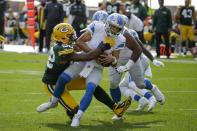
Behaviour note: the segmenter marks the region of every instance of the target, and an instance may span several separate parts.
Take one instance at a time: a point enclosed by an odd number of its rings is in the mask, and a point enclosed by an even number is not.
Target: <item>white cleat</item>
[[[163,94],[156,85],[153,85],[153,87],[152,92],[158,102],[160,102],[160,103],[162,106],[165,102],[165,98]]]
[[[124,118],[120,117],[116,116],[118,115],[114,115],[112,118],[112,120],[117,121],[118,120],[122,120]]]
[[[149,100],[148,108],[148,112],[151,112],[154,107],[155,107],[157,102],[154,96],[152,96]]]
[[[141,100],[140,98],[138,108],[135,109],[135,111],[143,111],[144,109],[149,103],[147,99],[143,97],[141,97]]]
[[[72,120],[71,127],[78,127],[80,124],[80,119],[81,117],[79,115],[75,114]]]
[[[39,112],[43,112],[51,108],[53,108],[57,107],[58,103],[52,103],[50,100],[49,102],[41,104],[41,105],[36,108],[36,111]]]

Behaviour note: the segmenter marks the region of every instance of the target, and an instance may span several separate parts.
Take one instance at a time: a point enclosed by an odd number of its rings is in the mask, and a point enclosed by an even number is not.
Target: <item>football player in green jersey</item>
[[[180,24],[179,28],[180,30],[182,45],[184,55],[186,55],[187,50],[186,49],[186,41],[189,40],[188,43],[188,47],[194,57],[197,57],[195,43],[195,37],[193,27],[196,19],[195,8],[189,4],[192,2],[189,0],[185,0],[185,6],[179,8],[179,10],[177,12],[176,17],[177,19]]]

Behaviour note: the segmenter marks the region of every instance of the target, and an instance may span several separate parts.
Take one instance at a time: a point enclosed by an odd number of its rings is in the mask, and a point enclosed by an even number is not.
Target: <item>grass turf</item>
[[[195,61],[191,62],[177,62],[173,60],[169,60],[165,61],[165,68],[158,68],[151,65],[152,67],[154,77],[152,78],[153,83],[157,84],[164,93],[166,98],[166,103],[162,106],[158,104],[152,113],[142,112],[136,112],[132,111],[138,106],[134,101],[126,113],[123,121],[113,122],[110,118],[114,115],[106,106],[93,99],[92,103],[82,118],[80,127],[76,129],[71,128],[69,119],[60,105],[57,109],[53,109],[41,114],[37,113],[34,109],[41,103],[48,101],[49,97],[45,93],[42,87],[41,78],[46,65],[47,55],[39,54],[21,54],[4,52],[0,52],[0,126],[0,130],[4,131],[17,131],[52,130],[115,130],[119,131],[123,130],[158,131],[196,131],[197,129],[197,83],[196,85],[197,77],[197,64]],[[106,69],[103,74],[103,78],[101,85],[108,93],[109,81]],[[85,91],[72,91],[73,97],[79,102],[84,92]],[[178,60],[186,60],[183,58],[178,58]]]

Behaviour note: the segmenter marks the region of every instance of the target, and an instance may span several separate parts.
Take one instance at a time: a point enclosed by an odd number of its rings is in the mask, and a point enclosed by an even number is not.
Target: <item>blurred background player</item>
[[[188,41],[188,48],[192,54],[194,56],[192,57],[197,57],[195,47],[195,37],[193,29],[194,23],[195,25],[196,17],[195,10],[194,6],[189,5],[191,4],[191,0],[185,0],[185,6],[180,7],[180,8],[177,12],[176,16],[178,20],[179,24],[180,22],[179,30],[180,28],[181,41],[183,52],[185,56],[187,51],[186,45],[187,39]]]
[[[159,5],[160,5],[159,9],[156,10],[153,17],[153,31],[155,32],[156,42],[156,49],[157,57],[160,57],[160,45],[162,42],[162,35],[164,38],[164,44],[166,45],[165,50],[167,58],[170,58],[170,49],[169,36],[172,26],[172,21],[171,14],[170,10],[166,7],[164,5],[164,0],[158,0]]]
[[[82,4],[82,0],[75,0],[75,3],[72,4],[70,8],[70,14],[72,17],[73,18],[72,23],[73,28],[76,30],[77,37],[78,37],[83,33],[81,32],[80,31],[86,28],[87,22],[87,17],[88,17],[86,5],[83,2]]]
[[[120,11],[121,5],[118,1],[117,3],[117,0],[113,0],[109,1],[108,0],[105,4],[104,2],[104,7],[106,11],[109,15],[113,13],[119,13]]]
[[[4,0],[1,0],[0,3],[0,35],[4,35],[4,15],[6,10],[7,4],[8,3]],[[3,43],[4,42],[0,41],[0,49],[3,49]]]
[[[46,0],[41,0],[40,6],[38,8],[38,17],[39,31],[39,52],[42,52],[44,43],[45,42],[44,39],[46,31],[45,33],[46,24],[45,26],[46,23],[44,23],[44,9],[46,4]]]
[[[47,4],[44,12],[44,19],[46,23],[46,47],[49,52],[50,49],[50,45],[52,32],[54,27],[58,24],[62,22],[63,22],[64,15],[63,8],[62,4],[58,3],[57,0],[51,0],[51,2]]]
[[[147,12],[145,7],[141,4],[140,0],[132,0],[131,9],[131,13],[132,13],[142,20],[143,22],[147,16]]]

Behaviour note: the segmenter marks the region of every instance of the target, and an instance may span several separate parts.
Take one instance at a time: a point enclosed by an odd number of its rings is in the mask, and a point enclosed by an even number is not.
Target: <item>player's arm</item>
[[[141,47],[142,48],[142,52],[148,57],[148,59],[152,61],[155,66],[159,66],[164,67],[164,63],[158,60],[155,60],[153,56],[150,51],[149,51],[144,47],[142,42],[137,38],[136,39],[136,40]]]
[[[124,36],[126,39],[126,45],[129,49],[133,51],[133,52],[130,59],[128,61],[124,66],[119,66],[117,69],[118,72],[120,73],[125,72],[131,69],[134,64],[139,58],[142,52],[142,48],[140,46],[136,41],[134,37],[133,39],[133,35],[132,37],[131,35],[127,30],[124,32]]]
[[[89,30],[88,30],[82,34],[77,40],[76,42],[76,46],[80,48],[82,51],[87,52],[91,51],[91,48],[88,47],[86,43],[87,42],[91,40],[92,38],[91,34]]]
[[[117,61],[119,57],[120,50],[115,50],[117,51],[113,51],[112,54],[106,54],[108,55],[104,54],[101,54],[98,59],[99,63],[104,66],[116,66],[117,65]]]
[[[96,49],[84,54],[81,54],[73,53],[68,56],[68,59],[72,61],[89,61],[95,59],[106,50],[110,49],[110,45],[106,45],[102,43],[96,48]]]
[[[154,59],[154,58],[150,52],[151,51],[149,51],[144,47],[142,42],[137,38],[134,40],[136,40],[142,49],[142,51],[152,62]]]
[[[124,36],[126,39],[126,45],[129,49],[133,51],[132,55],[131,56],[130,60],[132,60],[134,64],[136,62],[140,56],[142,52],[142,48],[140,46],[136,41],[131,35],[128,31],[126,31],[124,32]]]

